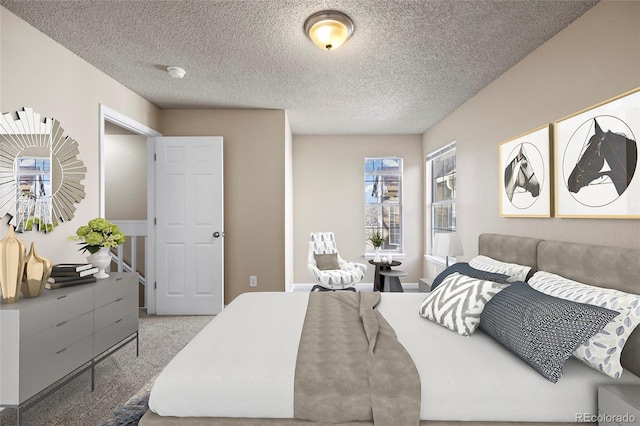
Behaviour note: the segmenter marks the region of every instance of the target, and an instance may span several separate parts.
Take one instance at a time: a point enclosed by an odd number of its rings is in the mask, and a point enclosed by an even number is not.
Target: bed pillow
[[[640,322],[640,295],[635,295],[612,289],[607,289],[593,286],[574,281],[552,273],[537,271],[530,280],[530,285],[535,289],[549,295],[577,302],[591,304],[616,311],[620,313],[599,332],[587,340],[574,351],[573,355],[580,360],[591,367],[613,378],[620,378],[624,370],[621,364],[621,355],[625,344],[631,334]]]
[[[562,366],[580,344],[601,330],[619,312],[591,305],[574,302],[550,296],[533,289],[526,282],[515,282],[503,290],[488,302],[481,315],[480,328],[527,363],[539,373],[555,384],[562,375]]]
[[[508,275],[510,277],[506,280],[510,282],[521,281],[525,281],[528,274],[532,267],[511,263],[505,263],[483,255],[477,255],[468,263],[471,267],[485,271]]]
[[[337,253],[330,254],[313,254],[316,261],[317,266],[319,270],[335,270],[340,269],[339,263],[337,257]]]
[[[497,282],[498,283],[507,283],[508,275],[490,272],[485,271],[471,267],[468,263],[463,262],[459,262],[450,266],[436,276],[431,286],[431,291],[435,290],[442,282],[446,278],[450,275],[457,272],[457,273],[481,280]]]
[[[464,336],[471,335],[478,327],[480,320],[480,314],[489,300],[509,284],[502,284],[484,280],[479,280],[456,272],[447,277],[437,289],[430,292],[423,302],[419,311],[420,315]]]

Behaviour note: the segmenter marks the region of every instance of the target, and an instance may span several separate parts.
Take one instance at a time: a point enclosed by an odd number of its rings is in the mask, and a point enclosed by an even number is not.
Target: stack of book
[[[53,265],[51,274],[45,287],[48,289],[55,289],[82,284],[92,283],[98,280],[93,276],[100,269],[90,264],[58,264]]]

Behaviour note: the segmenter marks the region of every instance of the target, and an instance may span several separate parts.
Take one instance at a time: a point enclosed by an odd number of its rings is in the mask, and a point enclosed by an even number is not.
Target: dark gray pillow
[[[499,283],[510,283],[506,280],[510,277],[508,275],[484,271],[472,267],[467,263],[461,261],[450,266],[436,276],[431,286],[431,291],[435,290],[436,287],[442,283],[442,281],[450,275],[456,272],[476,279],[487,281],[491,281]]]
[[[562,375],[562,367],[574,350],[586,340],[601,330],[618,312],[596,306],[569,301],[550,296],[535,290],[523,282],[514,282],[495,296],[488,302],[480,316],[480,328],[531,366],[551,382],[556,383]]]
[[[331,254],[314,254],[314,258],[315,258],[318,269],[323,270],[335,270],[340,269],[339,263],[337,257],[337,253],[333,253]]]

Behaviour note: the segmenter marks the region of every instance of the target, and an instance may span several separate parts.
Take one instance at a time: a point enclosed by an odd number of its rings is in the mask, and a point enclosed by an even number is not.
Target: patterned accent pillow
[[[419,311],[420,315],[464,336],[471,335],[478,327],[480,320],[480,314],[489,300],[509,284],[501,284],[489,281],[476,279],[457,273],[448,276],[437,289],[432,291],[424,300]]]
[[[446,268],[446,269],[436,276],[431,286],[431,291],[435,290],[444,280],[448,276],[456,272],[474,278],[481,280],[497,282],[498,283],[507,283],[508,275],[490,272],[473,268],[468,263],[462,262],[458,262]]]
[[[531,269],[531,267],[523,265],[502,262],[486,256],[478,255],[472,259],[469,263],[471,267],[485,271],[509,275],[507,281],[511,282],[520,281],[525,281],[528,273]]]
[[[616,311],[620,313],[599,332],[584,342],[572,354],[589,366],[613,378],[620,378],[624,370],[621,364],[621,355],[625,344],[631,334],[640,322],[640,295],[635,295],[612,289],[607,289],[593,286],[570,280],[561,276],[538,270],[530,280],[530,285],[537,290],[549,295],[581,303],[587,303]]]
[[[564,363],[581,343],[601,330],[618,312],[591,305],[574,302],[550,296],[533,289],[526,283],[516,281],[489,301],[481,315],[480,328],[531,366],[544,377],[554,383],[560,379]]]

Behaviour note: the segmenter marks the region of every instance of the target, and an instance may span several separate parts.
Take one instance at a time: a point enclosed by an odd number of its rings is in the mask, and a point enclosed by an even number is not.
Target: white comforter
[[[572,358],[565,364],[564,375],[557,384],[550,383],[522,361],[480,331],[466,338],[419,316],[418,307],[426,295],[418,293],[382,293],[382,300],[378,308],[390,324],[413,359],[421,378],[421,420],[545,421],[576,422],[580,413],[597,414],[596,385],[616,383],[640,383],[640,379],[627,371],[617,382]],[[203,329],[167,366],[157,379],[151,393],[149,404],[151,410],[162,416],[293,418],[293,391],[296,356],[309,293],[289,293],[249,293],[239,296]],[[327,317],[327,326],[340,326]],[[340,353],[335,358],[326,362],[340,362]]]

